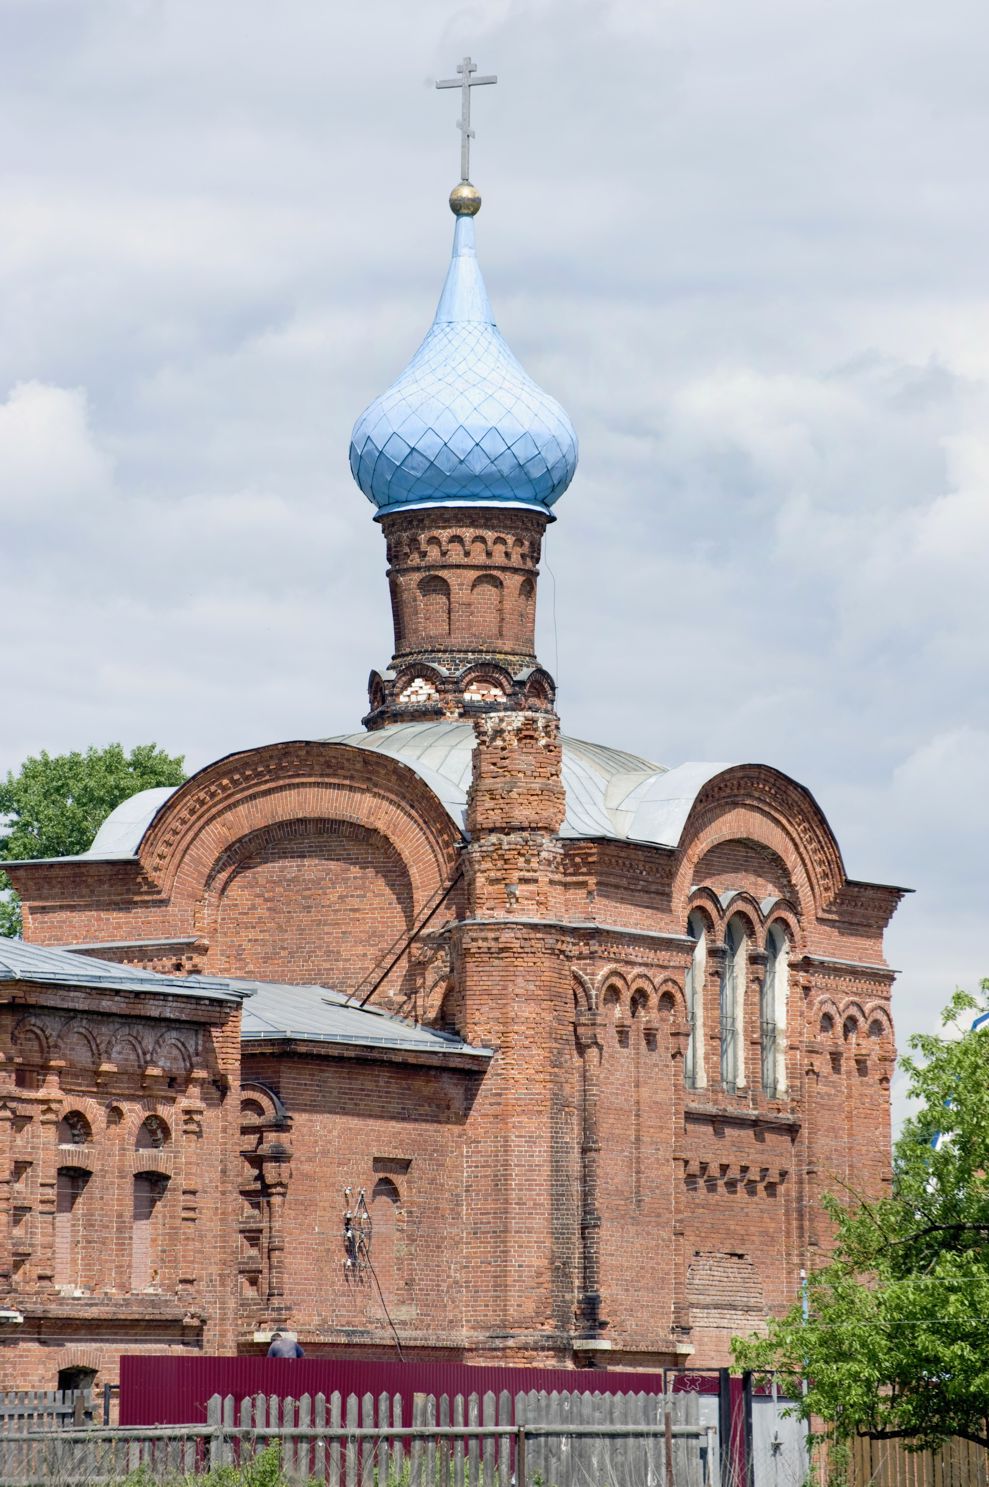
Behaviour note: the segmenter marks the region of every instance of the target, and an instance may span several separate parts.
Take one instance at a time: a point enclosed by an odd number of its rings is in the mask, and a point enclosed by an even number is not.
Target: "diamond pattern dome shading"
[[[456,221],[452,261],[431,328],[409,365],[392,386],[362,413],[355,424],[350,447],[351,472],[363,492],[381,511],[428,505],[492,503],[549,509],[570,484],[577,464],[577,437],[565,410],[526,374],[495,325],[475,251],[473,218],[462,214]]]

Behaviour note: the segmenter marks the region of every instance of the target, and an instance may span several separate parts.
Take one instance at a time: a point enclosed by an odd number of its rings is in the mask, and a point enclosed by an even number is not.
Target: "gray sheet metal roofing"
[[[243,983],[253,988],[244,1008],[242,1038],[246,1042],[269,1039],[294,1039],[384,1048],[431,1054],[453,1053],[487,1060],[492,1056],[490,1050],[471,1046],[456,1035],[417,1025],[377,1008],[361,1008],[338,993],[319,986],[303,986],[268,983]]]
[[[671,769],[627,752],[563,736],[563,779],[566,795],[566,813],[560,836],[572,838],[602,837],[675,847],[691,807],[702,785],[729,766],[722,763],[689,763]],[[470,723],[448,722],[396,724],[376,731],[349,734],[328,741],[389,754],[412,768],[433,788],[455,821],[463,826],[474,738]],[[431,776],[444,782],[442,787],[432,783]]]
[[[569,838],[608,838],[675,848],[696,795],[706,782],[730,766],[723,763],[687,763],[671,769],[627,752],[580,740],[563,737],[563,779],[566,795],[566,815],[560,835]],[[469,722],[439,721],[396,724],[371,732],[358,732],[321,741],[388,754],[412,769],[434,793],[460,829],[464,827],[474,736]],[[85,858],[117,858],[135,855],[145,832],[171,792],[164,788],[139,793],[115,809],[104,823]]]
[[[191,997],[237,1003],[250,994],[248,985],[225,978],[199,975],[171,977],[136,967],[102,960],[55,947],[41,946],[14,939],[0,939],[0,981],[23,981],[42,984],[57,984],[96,989]]]
[[[112,963],[58,948],[0,939],[0,982],[20,982],[195,998],[244,1004],[242,1040],[291,1038],[432,1054],[454,1053],[488,1060],[492,1052],[466,1043],[456,1035],[416,1025],[377,1008],[361,1008],[339,993],[320,986],[287,985],[234,978],[197,975],[170,977],[131,966]]]

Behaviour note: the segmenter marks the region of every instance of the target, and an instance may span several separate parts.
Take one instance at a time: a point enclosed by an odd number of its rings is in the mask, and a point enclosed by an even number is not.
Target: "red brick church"
[[[495,326],[474,249],[478,193],[464,180],[452,196],[454,253],[432,327],[408,368],[356,423],[350,465],[384,532],[395,641],[392,659],[371,677],[364,727],[344,737],[268,743],[210,764],[178,789],[147,791],[116,809],[84,856],[14,865],[10,872],[24,903],[24,941],[0,941],[0,1388],[113,1380],[122,1352],[260,1352],[278,1324],[295,1331],[307,1352],[392,1356],[397,1332],[406,1358],[634,1367],[727,1362],[727,1339],[792,1301],[828,1234],[818,1198],[838,1180],[874,1192],[889,1178],[889,1086],[894,1054],[883,932],[902,891],[849,878],[828,823],[808,790],[766,764],[686,762],[674,767],[561,734],[553,679],[535,656],[534,627],[541,538],[577,466],[577,440],[564,410],[526,375]]]

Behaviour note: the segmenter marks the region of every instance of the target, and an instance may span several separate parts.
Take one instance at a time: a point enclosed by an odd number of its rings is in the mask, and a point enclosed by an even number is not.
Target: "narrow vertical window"
[[[379,1283],[388,1303],[401,1299],[400,1295],[399,1258],[397,1250],[400,1197],[396,1186],[392,1180],[382,1176],[376,1183],[372,1195],[371,1210],[373,1240],[371,1258]]]
[[[688,919],[687,933],[695,943],[685,982],[685,997],[689,1028],[689,1034],[684,1072],[685,1082],[688,1088],[703,1088],[706,1083],[704,1060],[704,996],[706,973],[706,937],[703,916],[693,912]]]
[[[504,625],[503,611],[504,603],[504,593],[501,578],[491,574],[483,574],[474,580],[471,589],[471,615],[474,640],[496,640],[503,637]]]
[[[420,619],[424,639],[440,639],[449,637],[451,633],[451,593],[449,583],[439,575],[428,575],[419,582],[420,610]]]
[[[54,1280],[56,1285],[62,1287],[79,1286],[81,1279],[82,1267],[81,1196],[90,1176],[86,1171],[74,1168],[60,1168],[57,1173],[54,1248]]]
[[[519,591],[519,622],[523,638],[531,638],[534,626],[535,586],[531,578],[527,577],[522,580]]]
[[[760,1018],[761,1030],[762,1084],[764,1092],[771,1096],[782,1094],[786,1087],[785,1042],[788,989],[788,941],[783,929],[776,924],[768,931],[766,943],[767,962],[761,997]]]
[[[157,1285],[160,1278],[160,1249],[158,1232],[158,1206],[164,1194],[167,1180],[156,1173],[141,1173],[134,1176],[133,1199],[131,1286],[133,1292],[143,1291]]]
[[[737,916],[729,921],[726,932],[724,961],[720,989],[720,1043],[721,1047],[720,1070],[722,1087],[731,1094],[744,1084],[744,1063],[743,1040],[746,944],[745,925]]]

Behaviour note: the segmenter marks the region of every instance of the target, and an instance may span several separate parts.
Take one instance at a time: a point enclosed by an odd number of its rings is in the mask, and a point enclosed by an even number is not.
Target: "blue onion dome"
[[[350,461],[353,476],[364,493],[382,512],[413,506],[492,503],[548,510],[570,485],[577,463],[577,437],[565,410],[526,374],[496,327],[476,255],[473,216],[481,199],[475,192],[473,200],[450,204],[457,213],[452,259],[432,326],[411,362],[397,380],[359,416],[351,436]]]

